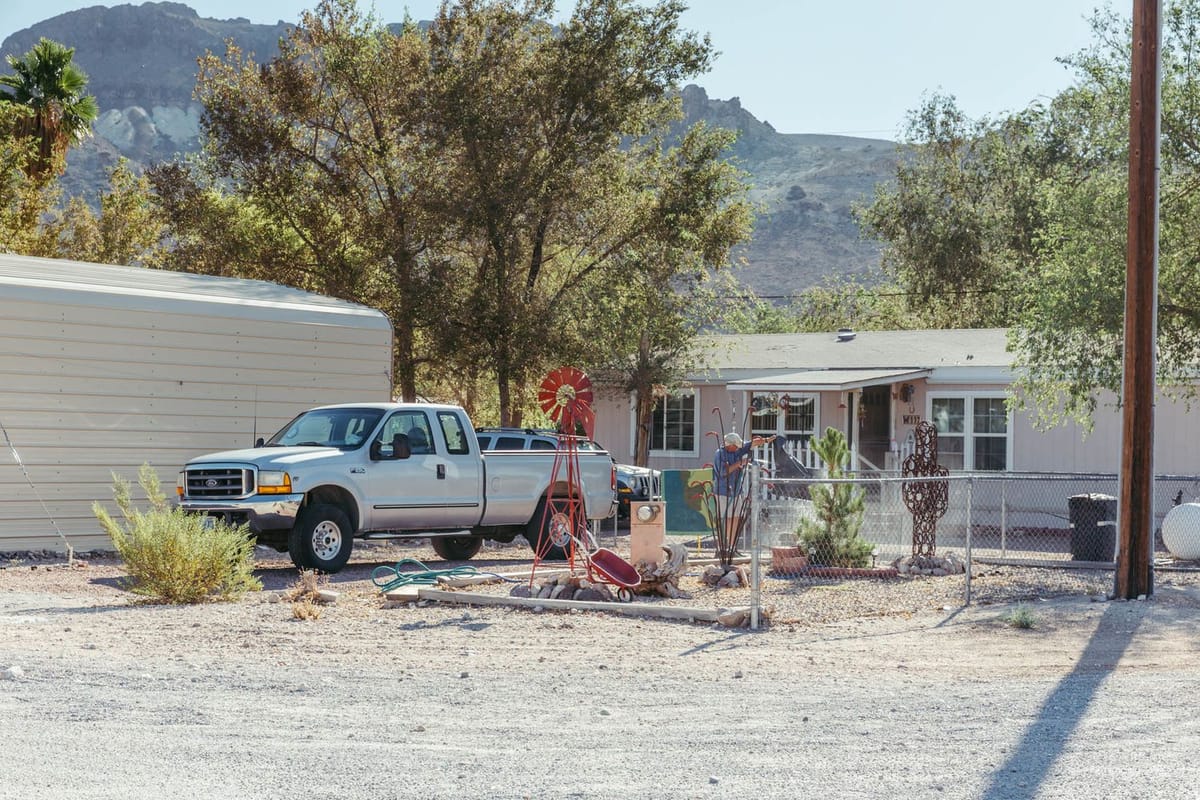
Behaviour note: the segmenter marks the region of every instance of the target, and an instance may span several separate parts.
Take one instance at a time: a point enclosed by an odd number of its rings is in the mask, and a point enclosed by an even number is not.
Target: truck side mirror
[[[370,449],[370,459],[375,460],[401,460],[411,457],[411,446],[408,435],[401,433],[396,433],[390,443],[376,438],[372,443]]]
[[[255,448],[262,448],[265,443],[265,439],[262,437],[258,437],[255,442]]]

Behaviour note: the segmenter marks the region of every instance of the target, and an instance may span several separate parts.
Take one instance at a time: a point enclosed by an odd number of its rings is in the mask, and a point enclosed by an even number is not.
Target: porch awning
[[[811,370],[768,376],[760,376],[731,381],[726,385],[729,390],[741,390],[755,392],[801,392],[846,391],[879,384],[886,384],[923,378],[931,374],[931,369],[829,369]]]

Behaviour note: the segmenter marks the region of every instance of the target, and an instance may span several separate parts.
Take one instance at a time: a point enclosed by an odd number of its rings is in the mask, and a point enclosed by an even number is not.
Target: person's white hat
[[[735,432],[725,433],[724,440],[725,445],[732,445],[736,447],[742,446],[743,440],[741,436]]]

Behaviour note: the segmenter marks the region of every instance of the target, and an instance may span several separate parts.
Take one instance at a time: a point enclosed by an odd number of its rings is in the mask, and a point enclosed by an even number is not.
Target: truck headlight
[[[180,471],[177,476],[177,484],[176,489],[177,493],[177,497],[182,498],[185,492],[186,479],[186,475],[185,471]]]
[[[261,471],[258,477],[258,492],[261,494],[288,494],[292,492],[292,487],[290,475],[286,472],[280,471]]]

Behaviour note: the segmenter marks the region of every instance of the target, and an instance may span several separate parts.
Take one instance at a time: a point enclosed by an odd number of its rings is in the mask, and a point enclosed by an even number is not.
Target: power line
[[[988,288],[980,289],[943,290],[928,293],[905,291],[893,291],[881,292],[865,290],[861,294],[877,297],[914,297],[953,296],[995,294],[1014,294],[1013,290],[1008,289]],[[770,294],[739,295],[733,294],[719,295],[720,299],[735,300],[749,300],[753,299],[766,300],[789,300],[803,297],[804,289],[788,295]]]

